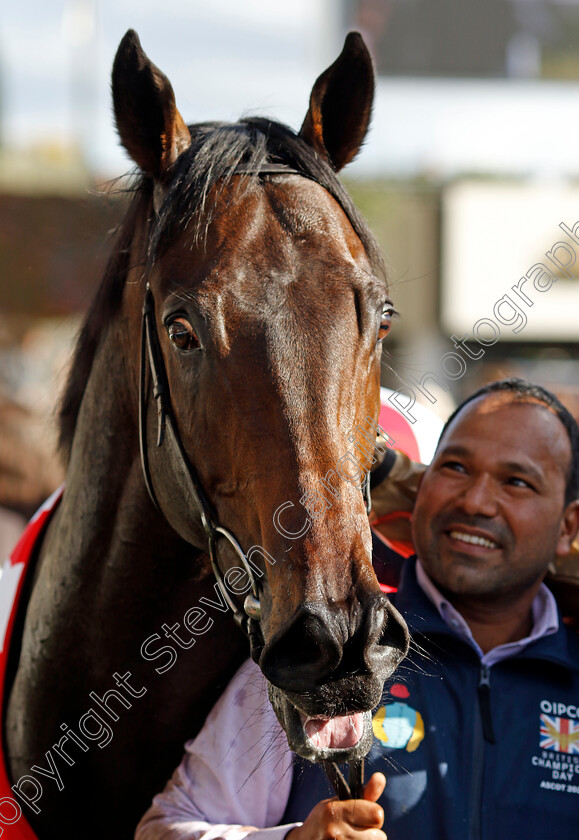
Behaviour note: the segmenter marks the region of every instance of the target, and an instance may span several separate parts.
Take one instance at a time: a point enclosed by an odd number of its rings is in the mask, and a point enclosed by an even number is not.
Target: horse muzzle
[[[371,710],[377,706],[382,696],[384,682],[394,671],[406,654],[408,647],[408,633],[405,622],[384,596],[378,593],[363,610],[349,611],[325,604],[307,604],[300,608],[289,625],[264,646],[259,663],[268,683],[270,701],[287,735],[290,748],[303,757],[317,761],[349,761],[365,756],[372,743]]]

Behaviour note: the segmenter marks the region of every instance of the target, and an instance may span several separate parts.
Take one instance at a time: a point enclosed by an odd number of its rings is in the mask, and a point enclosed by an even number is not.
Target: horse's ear
[[[168,79],[147,57],[134,30],[129,30],[121,41],[114,62],[112,76],[113,101],[117,127],[122,144],[144,173],[160,181],[168,169],[191,144],[190,133],[176,107],[173,89]]]
[[[333,64],[317,79],[311,92],[309,109],[299,135],[331,162],[335,169],[339,170],[353,159],[359,150],[366,135],[370,120],[374,93],[374,72],[371,57],[361,35],[352,31],[346,38],[342,52]]]

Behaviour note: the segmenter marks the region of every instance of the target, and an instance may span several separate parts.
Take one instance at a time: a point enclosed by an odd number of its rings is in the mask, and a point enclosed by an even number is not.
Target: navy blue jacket
[[[389,840],[579,840],[579,635],[562,625],[557,633],[533,643],[517,655],[487,668],[481,665],[477,652],[449,629],[417,583],[414,561],[408,561],[394,602],[408,622],[413,637],[410,655],[386,686],[382,704],[374,714],[374,744],[366,764],[366,779],[376,770],[386,773],[387,785],[380,802],[385,812],[384,828]],[[303,820],[317,802],[333,794],[320,767],[301,760],[295,769],[291,793],[283,822]]]

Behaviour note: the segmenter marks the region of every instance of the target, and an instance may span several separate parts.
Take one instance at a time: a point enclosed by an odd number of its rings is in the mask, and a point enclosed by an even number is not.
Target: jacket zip
[[[488,665],[481,663],[480,673],[478,687],[479,708],[480,712],[484,740],[492,744],[496,743],[491,711],[490,696],[490,669]]]
[[[482,834],[481,822],[484,766],[485,756],[485,742],[495,744],[494,728],[491,715],[490,694],[490,669],[488,665],[480,662],[479,680],[477,688],[478,704],[478,712],[475,712],[474,721],[473,754],[473,775],[471,793],[471,804],[469,826],[469,840],[481,840]]]

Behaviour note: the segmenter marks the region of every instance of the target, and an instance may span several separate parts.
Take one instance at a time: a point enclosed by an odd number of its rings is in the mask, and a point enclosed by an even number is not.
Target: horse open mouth
[[[268,690],[270,701],[282,726],[286,733],[290,749],[298,755],[313,762],[332,761],[343,763],[364,757],[368,753],[373,741],[372,720],[371,711],[360,711],[334,716],[308,715],[296,708],[283,691],[268,682]]]
[[[302,724],[306,737],[317,750],[349,750],[356,747],[364,735],[365,725],[363,712],[331,718],[301,716]]]

